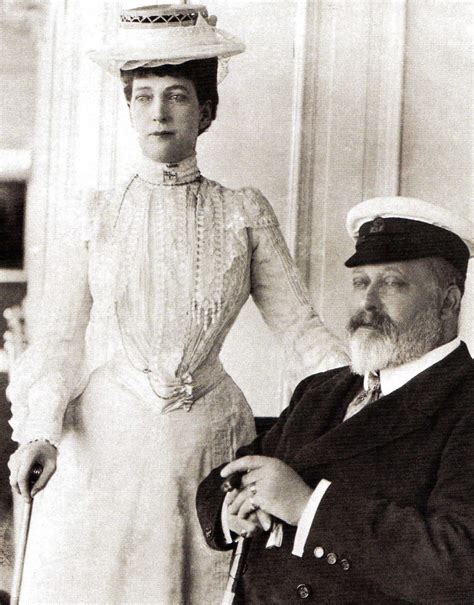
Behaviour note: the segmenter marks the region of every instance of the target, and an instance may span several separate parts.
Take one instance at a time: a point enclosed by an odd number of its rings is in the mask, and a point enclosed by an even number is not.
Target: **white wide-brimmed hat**
[[[88,53],[91,59],[114,76],[120,76],[120,70],[129,70],[141,67],[155,67],[167,64],[180,64],[191,60],[206,59],[215,57],[222,61],[245,51],[245,45],[237,38],[215,27],[217,20],[215,16],[209,16],[205,5],[163,4],[124,10],[119,15],[120,24],[117,40],[114,44]],[[225,76],[225,70],[221,70],[219,81]]]

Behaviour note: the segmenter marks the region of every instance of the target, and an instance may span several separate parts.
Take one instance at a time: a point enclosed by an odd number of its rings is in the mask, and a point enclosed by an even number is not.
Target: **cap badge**
[[[383,218],[381,217],[376,217],[373,221],[370,227],[369,232],[371,234],[380,233],[384,231],[385,229],[385,222]]]

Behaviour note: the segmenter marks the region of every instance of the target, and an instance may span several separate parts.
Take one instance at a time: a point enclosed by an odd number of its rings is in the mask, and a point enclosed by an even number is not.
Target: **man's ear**
[[[210,125],[212,121],[212,111],[211,102],[212,101],[208,100],[200,106],[200,114],[199,129],[199,133],[204,132]]]
[[[448,319],[458,315],[459,313],[462,295],[459,287],[453,284],[448,287],[444,294],[444,298],[442,302],[440,313],[441,319]]]

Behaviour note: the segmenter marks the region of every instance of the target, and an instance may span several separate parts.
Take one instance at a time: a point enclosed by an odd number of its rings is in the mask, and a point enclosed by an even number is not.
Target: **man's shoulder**
[[[302,396],[307,392],[316,390],[320,388],[335,385],[341,380],[344,379],[344,380],[353,375],[349,366],[345,366],[332,369],[326,371],[311,375],[302,380],[297,386],[294,392],[294,396],[299,399]]]
[[[457,363],[446,364],[446,366],[440,365],[441,369],[440,374],[442,380],[452,384],[452,389],[451,404],[454,407],[459,407],[461,411],[470,411],[472,413],[474,409],[474,360],[470,355],[469,351],[464,343],[462,343],[457,356],[452,360]]]
[[[468,348],[462,340],[460,346],[448,356],[427,370],[426,375],[430,381],[435,382],[438,380],[451,386],[456,392],[474,393],[474,360],[471,356]]]

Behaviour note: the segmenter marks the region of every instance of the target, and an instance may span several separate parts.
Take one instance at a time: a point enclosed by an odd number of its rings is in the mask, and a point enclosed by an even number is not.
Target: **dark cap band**
[[[469,249],[461,238],[449,230],[424,222],[408,219],[391,217],[387,218],[377,217],[374,220],[364,223],[360,228],[356,244],[356,253],[345,262],[345,266],[349,267],[386,262],[404,261],[430,257],[441,257],[448,261],[465,276],[469,259]]]

